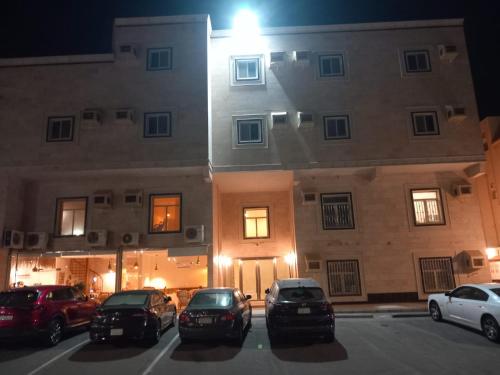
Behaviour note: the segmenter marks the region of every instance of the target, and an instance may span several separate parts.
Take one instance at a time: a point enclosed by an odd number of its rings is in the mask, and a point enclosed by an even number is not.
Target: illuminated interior
[[[179,195],[165,195],[163,196],[160,195],[156,196],[152,196],[151,203],[151,208],[152,218],[150,232],[179,232],[181,224],[180,216],[181,208],[181,199]]]
[[[84,234],[86,210],[86,198],[81,199],[66,199],[58,201],[58,222],[57,226],[59,234],[63,236],[81,235]]]
[[[268,224],[268,208],[245,208],[244,211],[245,233],[245,238],[265,238],[269,237]]]

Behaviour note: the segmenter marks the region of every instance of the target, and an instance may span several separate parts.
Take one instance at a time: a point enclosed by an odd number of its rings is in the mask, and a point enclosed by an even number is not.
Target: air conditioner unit
[[[312,128],[314,125],[313,114],[311,113],[302,112],[298,112],[298,127],[301,128]]]
[[[85,244],[90,247],[105,247],[107,244],[107,230],[91,230],[86,233],[85,238]]]
[[[483,254],[478,250],[468,250],[460,253],[462,260],[462,264],[464,272],[471,272],[485,267],[485,259]]]
[[[120,58],[129,59],[135,59],[137,56],[137,49],[135,45],[131,44],[120,44],[118,48],[118,55]]]
[[[310,63],[310,52],[308,51],[293,51],[293,60],[296,65],[303,66],[308,66]]]
[[[204,241],[204,225],[189,225],[191,226],[186,226],[184,230],[184,239],[186,243],[200,243]]]
[[[23,248],[24,240],[24,233],[20,231],[14,230],[5,230],[4,232],[3,243],[3,247],[7,248],[16,249],[21,249]]]
[[[453,195],[458,197],[461,196],[468,196],[472,195],[472,185],[468,184],[460,184],[458,185],[454,185],[452,189],[453,193]]]
[[[114,112],[114,121],[117,123],[129,124],[133,124],[135,122],[134,115],[134,110],[129,108],[124,108],[126,109],[116,109]]]
[[[284,65],[285,63],[286,52],[271,52],[270,55],[270,67],[273,68],[279,67]]]
[[[85,127],[98,126],[102,124],[103,114],[101,110],[99,109],[86,109],[82,111],[81,116],[81,122]]]
[[[306,263],[306,272],[321,272],[322,270],[322,263],[321,259],[318,258],[320,257],[311,257],[306,255],[305,259]]]
[[[446,105],[445,107],[447,119],[451,122],[455,122],[456,123],[461,122],[466,119],[466,111],[465,107],[457,107],[449,105]]]
[[[121,238],[121,246],[138,246],[139,244],[140,234],[137,232],[125,232],[127,233],[122,233]]]
[[[288,117],[287,112],[275,112],[271,113],[271,127],[273,130],[286,129],[288,126]]]
[[[49,236],[47,232],[28,232],[25,237],[26,247],[26,249],[46,249],[48,244]]]
[[[123,203],[125,206],[132,207],[142,207],[143,196],[143,192],[140,190],[128,190],[124,192],[123,199]]]
[[[305,205],[314,205],[318,203],[318,193],[314,192],[304,192],[303,190],[302,195],[302,204]]]
[[[456,46],[454,45],[438,45],[439,56],[441,60],[447,60],[448,62],[452,62],[458,55],[458,51]]]
[[[94,208],[107,209],[112,208],[112,192],[110,191],[98,191],[100,192],[95,192],[92,197],[92,203]]]

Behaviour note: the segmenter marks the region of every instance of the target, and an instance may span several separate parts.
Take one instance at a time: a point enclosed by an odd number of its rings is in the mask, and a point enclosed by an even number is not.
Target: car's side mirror
[[[169,296],[165,296],[164,298],[164,302],[167,303],[171,301],[173,299]]]
[[[265,290],[265,294],[269,294],[270,293],[270,289],[268,288],[266,289]]]
[[[247,300],[251,299],[253,297],[251,295],[247,295],[245,296]]]
[[[448,297],[452,296],[451,295],[451,293],[449,292],[445,292],[444,295]]]

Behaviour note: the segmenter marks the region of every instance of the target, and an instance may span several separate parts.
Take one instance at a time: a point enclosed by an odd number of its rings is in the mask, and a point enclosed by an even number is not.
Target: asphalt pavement
[[[6,342],[0,343],[0,371],[1,375],[34,374],[63,374],[68,375],[91,374],[139,374],[174,374],[178,375],[211,374],[366,374],[498,374],[500,366],[500,345],[490,342],[478,332],[449,323],[437,323],[426,317],[411,317],[395,318],[387,314],[374,314],[372,318],[337,318],[337,340],[329,345],[318,340],[289,339],[272,346],[268,339],[264,318],[255,316],[242,348],[226,343],[204,343],[180,344],[177,328],[171,328],[164,333],[159,344],[152,347],[141,346],[135,343],[105,344],[90,344],[87,332],[78,332],[71,335],[54,348],[45,348],[35,344]]]

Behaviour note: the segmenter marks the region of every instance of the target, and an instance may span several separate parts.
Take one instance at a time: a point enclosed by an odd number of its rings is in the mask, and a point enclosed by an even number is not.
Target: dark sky
[[[464,18],[466,35],[481,119],[489,115],[500,115],[500,0],[246,0],[71,0],[2,0],[0,19],[0,57],[12,57],[110,52],[112,24],[114,17],[154,16],[165,15],[207,13],[211,16],[213,29],[230,28],[232,16],[241,6],[247,6],[257,11],[262,26],[286,26],[425,19],[450,18]]]

